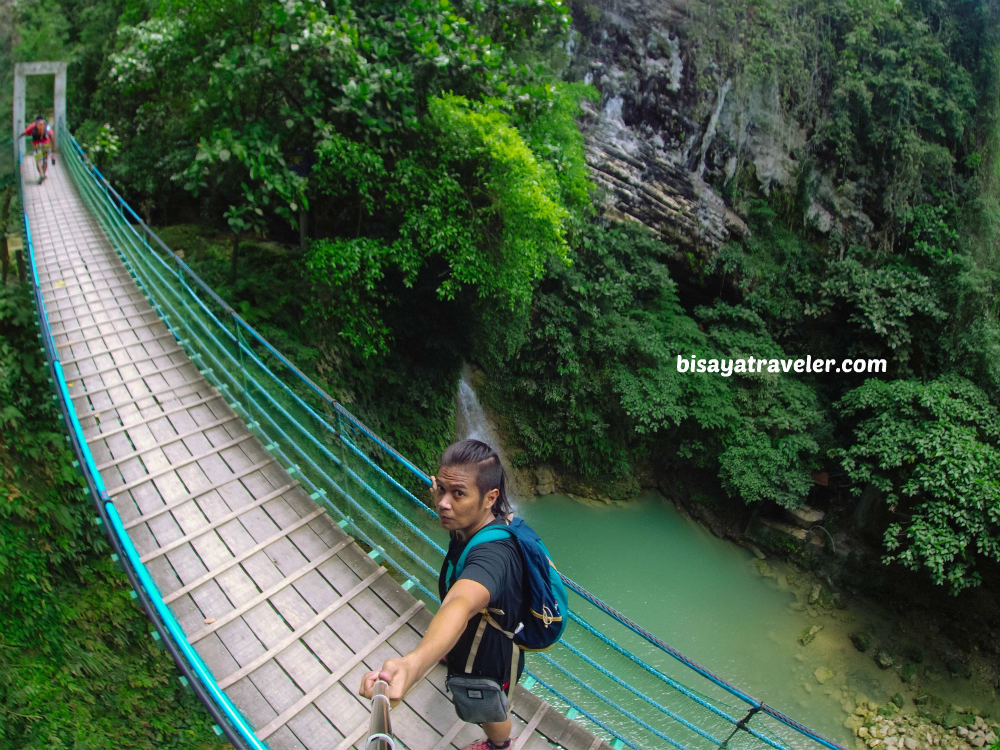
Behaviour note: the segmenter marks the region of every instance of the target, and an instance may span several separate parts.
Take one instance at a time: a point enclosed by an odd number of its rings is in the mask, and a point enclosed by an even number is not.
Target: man
[[[34,155],[40,176],[39,180],[40,184],[46,177],[49,156],[54,147],[54,132],[43,117],[39,116],[24,131],[23,136],[31,136]]]
[[[471,675],[495,681],[506,694],[523,669],[523,655],[508,635],[517,628],[522,598],[523,562],[515,540],[508,537],[471,546],[459,578],[449,587],[447,576],[474,533],[491,524],[505,524],[512,511],[506,493],[506,477],[497,453],[478,440],[462,440],[450,446],[443,454],[437,475],[432,478],[432,493],[441,525],[450,532],[451,540],[438,583],[442,604],[417,647],[405,656],[387,660],[381,670],[369,672],[363,679],[360,694],[370,698],[376,679],[387,681],[389,700],[399,700],[443,657],[450,675]],[[511,747],[511,724],[509,711],[493,720],[479,722],[487,738],[468,746],[465,750],[493,750]],[[468,660],[477,634],[481,638],[470,667]],[[480,629],[484,616],[493,621]],[[456,697],[456,709],[463,719],[462,710]]]

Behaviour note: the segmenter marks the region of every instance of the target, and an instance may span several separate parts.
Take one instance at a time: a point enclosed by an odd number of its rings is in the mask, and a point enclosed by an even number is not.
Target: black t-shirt
[[[493,618],[510,633],[518,626],[522,600],[523,564],[516,542],[509,537],[501,540],[478,543],[471,548],[459,578],[473,580],[483,585],[490,593],[489,609],[501,610],[503,614],[492,612]],[[509,681],[513,642],[488,623],[470,674],[491,677],[504,686]],[[464,632],[446,659],[449,674],[464,674],[470,647],[481,618],[475,615],[470,620]],[[447,593],[446,571],[456,563],[466,545],[453,534],[439,579],[439,593],[442,601]],[[519,654],[518,676],[523,668],[523,654]]]

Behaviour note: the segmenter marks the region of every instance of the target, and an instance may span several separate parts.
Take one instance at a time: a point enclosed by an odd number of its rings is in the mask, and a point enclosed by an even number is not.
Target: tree
[[[854,484],[852,491],[859,495],[868,485],[879,491],[896,518],[884,532],[885,560],[927,573],[933,582],[955,593],[980,585],[982,568],[1000,562],[1000,414],[981,390],[962,377],[943,375],[931,381],[899,380],[887,382],[872,380],[846,394],[835,406],[851,426],[852,438],[849,447],[833,451]]]

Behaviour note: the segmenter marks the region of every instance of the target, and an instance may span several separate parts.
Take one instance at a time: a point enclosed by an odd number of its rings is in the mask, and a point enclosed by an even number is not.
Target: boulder
[[[799,643],[804,646],[812,642],[818,633],[823,629],[823,625],[814,624],[799,637]]]
[[[542,496],[556,493],[556,483],[555,476],[552,470],[546,466],[539,466],[534,470],[535,480],[535,494]]]
[[[888,669],[892,667],[894,663],[893,657],[887,652],[881,649],[876,651],[873,657],[877,666],[882,669]]]
[[[833,677],[833,672],[829,667],[821,666],[814,671],[814,676],[818,683],[824,684]]]
[[[806,505],[796,508],[786,508],[784,511],[792,523],[802,528],[809,528],[823,521],[826,515],[825,511],[819,510]]]

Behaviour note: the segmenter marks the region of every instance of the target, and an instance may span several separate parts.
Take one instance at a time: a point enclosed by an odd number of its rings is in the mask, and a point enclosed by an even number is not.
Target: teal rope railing
[[[78,189],[136,281],[193,360],[291,474],[355,536],[429,604],[436,604],[437,568],[444,550],[433,538],[436,514],[417,496],[429,486],[429,477],[328,395],[260,335],[158,238],[83,154],[71,135],[62,135],[64,163],[68,163]],[[616,747],[716,747],[775,748],[819,747],[839,750],[839,746],[713,675],[566,578],[574,595],[572,620],[577,624],[552,651],[530,656],[525,687],[545,693],[553,704],[583,718]],[[669,675],[669,662],[660,662],[659,653],[685,668],[685,681]],[[591,623],[597,614],[611,618],[601,629]],[[688,683],[693,679],[705,683],[697,690]]]
[[[40,287],[30,222],[22,199],[24,231],[30,266],[34,301],[40,326],[40,334],[52,377],[54,390],[85,479],[118,558],[144,608],[185,678],[212,713],[221,730],[238,749],[267,750],[267,746],[257,738],[246,719],[219,687],[201,657],[189,643],[181,628],[166,604],[134,547],[109,496],[86,440],[75,411],[49,323],[44,297]],[[18,183],[23,198],[23,182],[19,176]]]

